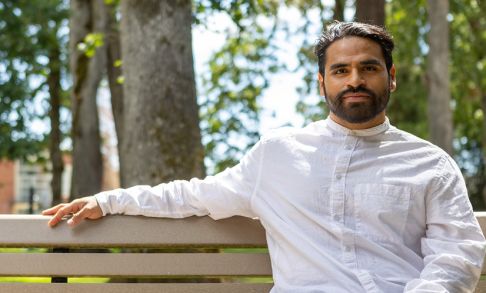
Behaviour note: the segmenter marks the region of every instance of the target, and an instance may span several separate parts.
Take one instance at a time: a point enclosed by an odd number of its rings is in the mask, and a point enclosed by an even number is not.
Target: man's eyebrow
[[[361,65],[377,65],[381,66],[382,64],[379,60],[375,59],[369,59],[360,62]],[[349,66],[349,64],[345,63],[337,63],[330,65],[330,68],[328,69],[333,70],[339,68],[341,68]]]
[[[375,59],[367,59],[369,60],[365,60],[361,62],[360,63],[360,64],[365,65],[381,65],[383,64],[379,61]]]
[[[350,64],[342,63],[337,63],[330,65],[330,70],[331,70],[344,67],[348,66]]]

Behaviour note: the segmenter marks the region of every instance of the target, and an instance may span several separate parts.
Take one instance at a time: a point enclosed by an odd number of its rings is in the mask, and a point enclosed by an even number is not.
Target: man
[[[331,111],[328,119],[313,123],[302,129],[278,131],[261,139],[237,166],[203,180],[177,181],[152,187],[141,186],[105,192],[46,210],[43,214],[54,215],[49,224],[54,227],[66,214],[74,213],[68,224],[75,226],[84,218],[95,219],[107,214],[121,214],[161,217],[179,217],[208,215],[215,219],[239,215],[259,218],[266,230],[275,284],[273,292],[472,292],[478,279],[485,253],[485,240],[473,213],[462,176],[454,161],[443,151],[429,143],[390,125],[384,113],[391,93],[396,88],[395,69],[392,60],[393,41],[390,35],[380,27],[358,23],[334,23],[323,33],[316,47],[319,64],[319,85]]]

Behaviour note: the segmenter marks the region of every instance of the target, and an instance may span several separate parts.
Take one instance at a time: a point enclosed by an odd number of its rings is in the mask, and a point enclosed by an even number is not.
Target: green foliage
[[[34,103],[36,97],[45,96],[47,91],[46,78],[49,72],[47,65],[49,61],[49,53],[52,48],[59,46],[59,42],[67,42],[66,35],[61,32],[60,28],[66,25],[67,8],[63,1],[48,0],[42,1],[1,0],[0,5],[0,140],[0,157],[7,157],[11,158],[22,157],[38,152],[43,147],[45,136],[32,132],[31,125],[33,119],[45,119],[46,109],[38,109],[45,103],[38,101]],[[66,55],[64,53],[63,57],[65,62]]]
[[[288,5],[295,7],[301,11],[304,22],[302,26],[295,28],[285,28],[289,38],[293,35],[304,35],[303,42],[298,51],[298,66],[291,71],[302,73],[302,80],[301,85],[296,89],[299,96],[299,100],[296,106],[296,111],[304,117],[304,124],[323,119],[327,114],[329,110],[325,102],[325,98],[318,93],[318,84],[317,80],[318,68],[318,60],[314,53],[315,40],[318,36],[317,32],[310,33],[310,29],[315,25],[310,20],[309,13],[312,8],[317,9],[320,15],[331,15],[328,7],[323,6],[320,1],[306,0],[308,1],[286,1]],[[323,19],[323,24],[331,22],[333,18]],[[318,31],[323,30],[319,26]]]
[[[483,16],[486,11],[485,5],[483,3],[482,11],[477,1],[473,0],[465,1],[452,1],[451,5],[453,21],[451,23],[451,29],[454,33],[451,39],[451,55],[452,59],[451,74],[451,88],[455,103],[455,111],[454,120],[457,125],[456,129],[456,133],[459,137],[464,136],[479,142],[482,138],[485,131],[482,126],[484,117],[481,107],[481,98],[486,95],[486,77],[484,68],[486,64],[486,54],[483,52],[486,45],[486,37],[484,33],[486,29],[486,21]]]
[[[255,17],[260,16],[272,17],[276,15],[280,2],[279,0],[265,0],[267,1],[259,0],[194,0],[195,24],[200,24],[205,25],[210,22],[208,20],[217,13],[223,12],[229,16],[234,23],[240,30],[244,30],[249,26],[253,25]]]
[[[102,33],[91,33],[87,34],[82,43],[81,41],[77,46],[78,50],[79,50],[84,53],[87,57],[91,58],[92,57],[96,54],[96,50],[104,45],[104,34]]]
[[[396,68],[397,84],[397,88],[396,92],[392,94],[389,105],[387,114],[390,118],[393,124],[404,130],[424,138],[428,138],[427,109],[427,90],[425,81],[427,45],[426,35],[427,19],[425,0],[414,0],[412,1],[392,1],[387,5],[386,10],[387,15],[386,22],[386,27],[394,37],[395,42],[394,61]]]
[[[469,0],[452,0],[451,5],[451,61],[451,91],[454,101],[454,114],[455,136],[457,137],[456,146],[458,153],[456,157],[465,175],[472,203],[475,208],[486,208],[483,197],[483,191],[486,187],[486,161],[486,133],[483,109],[486,109],[486,54],[484,50],[486,43],[486,20],[484,16],[486,12],[486,5],[485,1]]]
[[[268,86],[271,73],[277,71],[280,65],[275,56],[275,48],[271,43],[276,25],[276,1],[201,1],[196,3],[196,23],[201,23],[216,13],[224,13],[228,15],[235,25],[234,29],[225,30],[226,42],[223,47],[215,52],[208,64],[210,71],[202,76],[202,93],[200,93],[201,123],[203,138],[206,150],[206,155],[215,165],[211,168],[211,173],[220,171],[235,164],[245,151],[258,140],[258,116],[260,109],[258,101],[263,92]],[[273,25],[266,25],[258,18],[264,15]]]
[[[115,61],[114,64],[115,67],[121,67],[122,65],[122,60],[119,59]]]
[[[120,0],[104,0],[105,4],[109,5],[113,5],[118,6],[120,2]]]
[[[454,145],[456,153],[455,158],[464,173],[467,182],[471,200],[476,209],[485,207],[481,194],[485,184],[484,149],[485,130],[483,126],[484,117],[481,107],[481,99],[486,93],[485,73],[483,69],[486,62],[484,51],[486,22],[483,16],[486,11],[484,2],[473,0],[451,0],[450,5],[450,87],[451,91],[454,122],[455,138]],[[426,61],[428,50],[426,35],[428,31],[428,23],[426,9],[426,1],[422,0],[413,1],[391,1],[387,8],[387,27],[394,36],[396,43],[396,50],[393,58],[397,68],[397,91],[393,94],[389,107],[388,114],[393,122],[399,127],[424,138],[428,137],[427,119],[435,119],[427,116]]]
[[[308,38],[309,28],[313,25],[307,18],[307,12],[317,7],[322,15],[330,9],[317,0],[288,0],[284,1],[238,0],[217,1],[213,0],[194,1],[195,24],[207,26],[208,20],[217,13],[225,13],[232,21],[236,29],[229,28],[225,32],[227,42],[221,49],[215,52],[209,63],[210,72],[203,77],[203,85],[201,109],[201,123],[207,158],[216,164],[212,172],[218,172],[229,166],[234,165],[246,150],[258,140],[259,98],[268,87],[270,79],[275,72],[290,71],[299,72],[304,76],[302,85],[298,90],[302,98],[297,110],[310,120],[323,119],[323,100],[314,101],[310,96],[316,93],[315,68],[316,60],[312,52],[314,38]],[[280,49],[276,44],[276,34],[283,34],[290,38],[293,34],[304,35],[302,44],[295,44],[302,47],[298,54],[299,62],[298,68],[286,68],[284,60],[279,60],[276,56]],[[304,24],[296,28],[288,22],[279,18],[279,10],[282,6],[293,7],[302,12]]]

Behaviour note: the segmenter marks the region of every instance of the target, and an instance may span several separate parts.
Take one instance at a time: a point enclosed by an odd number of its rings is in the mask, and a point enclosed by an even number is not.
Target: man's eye
[[[346,70],[342,68],[340,69],[336,69],[334,72],[334,74],[342,74],[346,72]]]
[[[363,70],[368,71],[376,71],[376,68],[373,66],[367,66],[363,68],[365,69]]]

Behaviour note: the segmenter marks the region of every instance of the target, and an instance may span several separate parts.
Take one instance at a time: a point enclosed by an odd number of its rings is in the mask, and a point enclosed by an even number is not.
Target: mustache
[[[376,98],[376,94],[372,91],[363,86],[359,86],[355,88],[350,88],[339,93],[336,95],[337,100],[342,100],[343,96],[350,93],[364,93],[368,95],[373,98]]]

